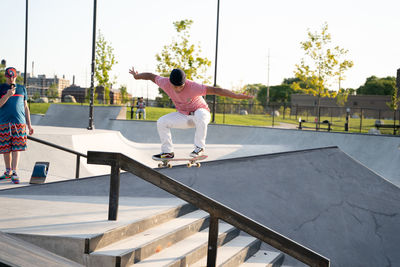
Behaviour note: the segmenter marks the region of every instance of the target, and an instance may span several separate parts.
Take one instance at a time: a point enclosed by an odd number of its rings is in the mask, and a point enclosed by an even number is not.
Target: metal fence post
[[[360,111],[361,109],[360,114],[360,130],[359,130],[361,134],[362,128],[362,120],[363,114],[363,110],[361,107]]]
[[[272,127],[274,127],[274,123],[275,109],[273,105],[272,106]]]
[[[223,124],[225,124],[225,102],[223,102]]]

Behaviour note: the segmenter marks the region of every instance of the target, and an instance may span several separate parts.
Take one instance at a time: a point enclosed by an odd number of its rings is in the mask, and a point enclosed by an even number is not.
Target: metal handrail
[[[61,150],[66,152],[74,154],[77,156],[76,161],[76,165],[75,178],[77,179],[79,178],[80,162],[80,157],[84,157],[87,158],[87,155],[61,146],[56,144],[51,143],[31,136],[27,136],[28,139],[45,145]]]
[[[109,220],[116,220],[118,211],[119,190],[120,178],[120,169],[127,171],[150,183],[203,210],[210,214],[210,220],[207,261],[207,266],[215,266],[216,262],[218,229],[218,220],[220,219],[272,246],[277,249],[311,266],[329,266],[330,262],[327,258],[274,231],[255,221],[204,195],[177,181],[167,176],[120,153],[110,152],[106,152],[88,151],[87,164],[111,165],[109,209]]]

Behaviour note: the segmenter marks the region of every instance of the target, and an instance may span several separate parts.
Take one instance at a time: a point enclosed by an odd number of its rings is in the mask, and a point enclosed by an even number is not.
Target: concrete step
[[[254,237],[241,235],[233,239],[233,240],[218,248],[217,255],[217,261],[216,266],[225,267],[229,267],[238,266],[259,250],[261,243],[262,242],[255,238]],[[190,266],[192,267],[203,267],[207,265],[207,255],[195,263]]]
[[[240,267],[281,267],[284,260],[284,254],[280,252],[276,252],[264,250],[259,250],[242,264],[241,263]]]
[[[102,196],[76,196],[72,197],[67,195],[34,195],[4,196],[0,199],[5,203],[15,203],[10,205],[6,204],[8,220],[0,222],[1,231],[38,246],[61,256],[87,266],[88,253],[96,247],[100,248],[124,237],[132,235],[191,211],[196,210],[196,208],[183,201],[176,198],[132,197],[121,197],[119,203],[118,221],[107,221],[108,197]],[[21,219],[21,214],[23,214],[27,219]]]
[[[99,234],[88,239],[87,243],[88,243],[85,253],[90,253],[96,250],[98,250],[109,245],[149,229],[158,225],[164,223],[177,217],[182,216],[191,212],[195,211],[197,208],[192,205],[188,204],[184,204],[184,205],[172,208],[168,211],[156,214],[142,219],[136,222],[113,229],[104,233]]]
[[[192,235],[168,248],[165,249],[133,265],[134,266],[146,267],[163,266],[174,267],[189,266],[207,254],[208,236],[208,228],[202,231]],[[236,237],[240,231],[227,223],[221,222],[219,225],[219,231],[218,244],[222,245]]]
[[[195,233],[208,227],[209,221],[209,215],[205,211],[197,210],[154,227],[140,233],[121,240],[117,242],[97,250],[89,254],[89,266],[97,267],[106,266],[126,266],[140,261],[178,242]]]
[[[61,267],[84,266],[77,263],[50,252],[46,250],[17,238],[7,234],[0,232],[0,266],[17,266],[21,267],[36,266],[59,266]]]

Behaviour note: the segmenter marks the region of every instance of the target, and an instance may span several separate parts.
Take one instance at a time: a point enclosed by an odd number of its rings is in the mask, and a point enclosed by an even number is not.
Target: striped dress
[[[0,108],[0,154],[7,153],[13,151],[22,151],[26,149],[26,139],[27,141],[26,127],[25,108],[24,103],[27,99],[27,95],[25,87],[17,84],[15,94],[9,98],[5,104]],[[0,84],[0,97],[4,96],[10,88],[10,85],[6,84]]]

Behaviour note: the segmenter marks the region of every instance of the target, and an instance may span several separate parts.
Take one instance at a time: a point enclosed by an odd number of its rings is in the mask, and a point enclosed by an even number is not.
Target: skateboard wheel
[[[202,165],[200,163],[196,163],[196,167],[200,168],[199,167]]]
[[[168,169],[169,168],[172,168],[172,164],[167,164]]]
[[[159,168],[163,167],[163,165],[164,164],[160,163],[158,165]]]
[[[186,165],[189,169],[192,165],[191,163],[187,163]]]

